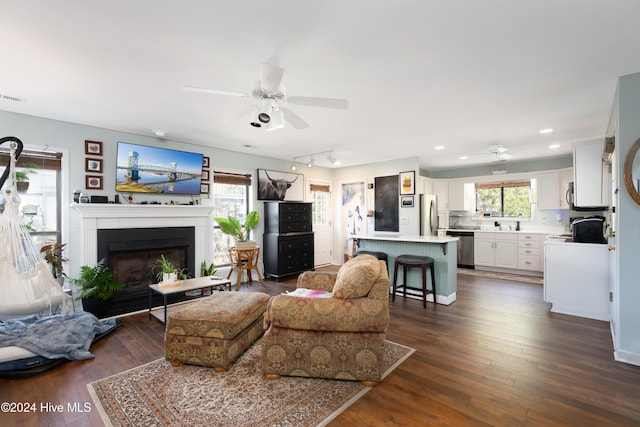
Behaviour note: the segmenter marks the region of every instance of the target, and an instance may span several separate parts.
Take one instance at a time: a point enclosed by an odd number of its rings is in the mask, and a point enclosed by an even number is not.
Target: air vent
[[[0,95],[0,100],[4,102],[12,102],[21,103],[25,102],[24,98],[3,94]]]

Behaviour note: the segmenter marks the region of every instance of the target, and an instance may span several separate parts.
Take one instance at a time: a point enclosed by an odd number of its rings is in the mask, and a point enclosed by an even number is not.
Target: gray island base
[[[393,274],[395,258],[400,255],[406,254],[433,257],[435,264],[436,288],[436,303],[448,305],[456,300],[457,282],[457,237],[415,236],[390,233],[374,233],[363,235],[354,235],[350,237],[355,239],[359,250],[385,252],[388,256],[388,269],[391,285],[393,285]],[[412,287],[422,288],[422,281],[420,269],[409,269],[407,276],[407,284]],[[407,290],[407,296],[412,295],[422,299],[420,291]],[[401,266],[398,270],[398,284],[402,284],[404,280]],[[427,288],[431,289],[431,279],[427,273]],[[427,300],[433,303],[433,295],[429,294]],[[395,294],[402,297],[402,290]]]

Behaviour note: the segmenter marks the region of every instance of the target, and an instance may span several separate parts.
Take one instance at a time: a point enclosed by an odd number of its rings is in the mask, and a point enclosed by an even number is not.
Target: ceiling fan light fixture
[[[258,108],[258,112],[257,117],[259,121],[265,124],[271,122],[273,112],[276,107],[274,99],[264,99]]]
[[[266,128],[267,131],[271,131],[283,128],[285,125],[284,115],[280,109],[276,107],[273,111],[271,116],[271,120],[267,123]]]
[[[251,120],[250,121],[250,125],[254,127],[259,128],[263,126],[258,117],[259,111],[257,108],[256,108],[252,114]]]

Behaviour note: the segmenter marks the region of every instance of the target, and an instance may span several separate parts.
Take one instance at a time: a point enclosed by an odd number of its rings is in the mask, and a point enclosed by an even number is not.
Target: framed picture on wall
[[[89,155],[93,155],[102,156],[103,154],[103,147],[102,142],[96,141],[85,140],[85,154]]]
[[[210,166],[210,157],[206,156],[203,156],[202,165],[203,168],[209,168]]]
[[[304,175],[295,173],[283,172],[262,169],[258,169],[258,200],[269,200],[304,201]]]
[[[414,205],[414,196],[402,196],[400,197],[401,201],[401,207],[404,208],[413,207]]]
[[[415,171],[406,171],[404,172],[400,172],[399,177],[400,195],[415,195]]]
[[[102,190],[103,188],[103,180],[102,176],[86,175],[85,178],[85,188],[89,190]]]
[[[209,184],[207,183],[201,183],[200,188],[200,193],[203,194],[209,194]]]
[[[209,170],[203,170],[202,173],[201,179],[204,181],[209,181]]]
[[[103,160],[101,159],[85,158],[85,172],[102,173],[103,171]]]

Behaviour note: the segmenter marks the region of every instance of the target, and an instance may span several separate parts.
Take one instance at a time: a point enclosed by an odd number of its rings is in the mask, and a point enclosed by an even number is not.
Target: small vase
[[[161,281],[165,284],[171,284],[175,283],[176,279],[177,276],[175,272],[170,272],[172,273],[163,273],[163,281]]]

